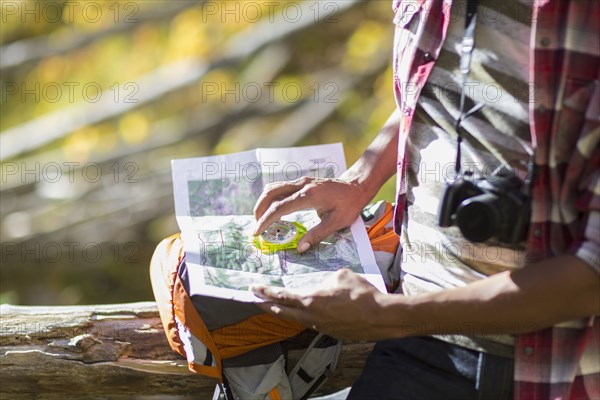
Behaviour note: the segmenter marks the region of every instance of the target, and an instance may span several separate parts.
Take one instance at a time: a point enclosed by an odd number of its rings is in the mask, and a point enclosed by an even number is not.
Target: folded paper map
[[[301,255],[293,248],[266,254],[253,245],[252,231],[256,221],[253,214],[255,204],[267,183],[294,180],[306,175],[318,179],[338,177],[346,168],[342,144],[331,144],[303,147],[272,149],[259,149],[238,153],[198,158],[172,160],[172,166],[176,215],[186,252],[186,263],[190,280],[190,295],[197,294],[243,301],[261,301],[247,289],[256,283],[289,288],[300,291],[316,289],[336,271],[345,267],[361,274],[379,289],[386,291],[362,221],[358,218],[351,227],[335,233]],[[309,230],[321,221],[314,210],[302,210],[283,217],[282,220],[299,223]]]

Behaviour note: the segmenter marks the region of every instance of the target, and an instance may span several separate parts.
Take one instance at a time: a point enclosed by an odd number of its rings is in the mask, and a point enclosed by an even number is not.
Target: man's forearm
[[[388,321],[378,326],[389,332],[386,336],[395,337],[431,334],[442,334],[489,335],[514,333],[537,330],[565,321],[588,316],[600,314],[600,276],[576,256],[564,255],[512,272],[501,273],[463,287],[428,294],[412,296],[386,296],[381,298],[382,310],[382,320]],[[390,329],[383,328],[386,324]]]
[[[342,176],[342,178],[360,185],[371,199],[375,196],[382,185],[391,177],[395,174],[397,163],[398,133],[398,129],[400,118],[400,113],[396,110],[386,122],[381,130],[362,155]]]

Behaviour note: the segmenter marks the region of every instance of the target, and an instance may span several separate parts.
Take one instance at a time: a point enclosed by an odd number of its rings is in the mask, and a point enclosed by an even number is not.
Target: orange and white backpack
[[[216,379],[218,383],[214,399],[239,400],[292,400],[306,399],[320,387],[335,370],[341,350],[341,341],[322,334],[317,334],[294,367],[287,365],[286,341],[304,331],[304,327],[297,323],[283,320],[262,311],[255,304],[197,295],[189,295],[189,276],[181,237],[177,234],[163,240],[158,246],[151,260],[150,271],[152,286],[168,341],[172,349],[187,359],[189,368],[193,372]],[[374,252],[388,290],[393,291],[397,288],[399,275],[397,265],[398,238],[392,228],[392,204],[385,202],[380,202],[366,208],[362,214]]]

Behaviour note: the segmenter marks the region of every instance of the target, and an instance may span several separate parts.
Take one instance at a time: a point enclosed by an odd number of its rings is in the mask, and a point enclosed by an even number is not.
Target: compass
[[[264,253],[269,254],[279,250],[292,249],[296,249],[299,239],[308,231],[301,223],[295,222],[290,222],[281,220],[273,223],[261,234],[253,238],[253,244]]]

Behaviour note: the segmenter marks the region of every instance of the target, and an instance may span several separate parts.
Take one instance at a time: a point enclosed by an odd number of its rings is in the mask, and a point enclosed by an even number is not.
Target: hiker
[[[297,251],[306,252],[332,233],[351,224],[391,176],[398,174],[394,225],[401,242],[401,280],[399,292],[384,295],[355,273],[341,269],[334,286],[304,295],[269,287],[254,287],[255,294],[267,301],[260,306],[266,311],[338,338],[378,340],[348,399],[533,398],[600,398],[600,320],[596,317],[600,312],[600,132],[600,1],[521,0],[501,1],[484,0],[452,1],[417,0],[394,2],[394,85],[397,109],[362,156],[340,179],[305,179],[268,185],[256,206],[257,234],[289,212],[314,207],[323,221],[300,240]]]

